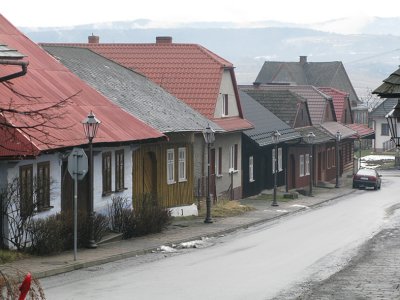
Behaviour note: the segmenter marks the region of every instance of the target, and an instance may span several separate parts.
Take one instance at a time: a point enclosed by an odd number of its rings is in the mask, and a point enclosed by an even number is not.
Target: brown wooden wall
[[[133,153],[133,206],[137,206],[138,200],[143,194],[147,194],[153,190],[153,194],[161,202],[163,207],[171,207],[190,204],[194,202],[193,178],[194,176],[193,170],[194,166],[193,159],[193,143],[187,140],[181,139],[183,141],[173,141],[162,143],[146,145],[141,145],[141,147]],[[179,182],[178,177],[178,164],[179,160],[178,147],[186,147],[186,181]],[[167,150],[174,148],[174,163],[175,183],[171,184],[167,184]]]

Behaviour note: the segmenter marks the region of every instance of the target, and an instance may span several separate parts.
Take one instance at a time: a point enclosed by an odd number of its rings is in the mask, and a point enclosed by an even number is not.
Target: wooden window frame
[[[20,214],[21,218],[26,218],[33,213],[34,208],[33,207],[33,163],[28,165],[20,166],[19,171],[19,182],[20,204]]]
[[[50,203],[50,162],[41,162],[37,164],[37,211],[39,212],[47,210],[51,208]]]
[[[102,153],[102,194],[104,195],[108,195],[112,193],[112,153],[109,151]]]
[[[122,149],[120,150],[116,150],[115,153],[115,189],[116,191],[120,191],[125,190],[124,177],[125,168],[124,157],[124,150]]]

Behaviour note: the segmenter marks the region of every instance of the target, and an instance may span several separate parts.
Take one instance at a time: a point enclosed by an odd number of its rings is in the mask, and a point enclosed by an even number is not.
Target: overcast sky
[[[54,26],[67,26],[101,22],[134,20],[139,19],[148,19],[161,22],[224,21],[239,22],[250,22],[270,20],[297,23],[311,23],[346,17],[356,17],[361,18],[377,16],[382,17],[400,17],[400,0],[387,0],[383,1],[373,0],[338,0],[334,1],[314,0],[198,0],[116,0],[107,1],[97,0],[22,0],[14,1],[8,0],[1,3],[0,12],[15,26],[43,27]]]

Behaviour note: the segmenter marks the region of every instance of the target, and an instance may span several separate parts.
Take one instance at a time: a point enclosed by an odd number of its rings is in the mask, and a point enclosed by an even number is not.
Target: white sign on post
[[[68,170],[70,174],[74,179],[74,260],[77,261],[77,206],[78,180],[82,180],[86,174],[88,170],[88,159],[83,149],[81,148],[73,148],[73,149],[68,158]]]
[[[78,176],[78,180],[82,180],[88,171],[88,159],[86,154],[82,148],[73,148],[73,149],[68,158],[68,170],[71,176],[74,178],[75,174]]]

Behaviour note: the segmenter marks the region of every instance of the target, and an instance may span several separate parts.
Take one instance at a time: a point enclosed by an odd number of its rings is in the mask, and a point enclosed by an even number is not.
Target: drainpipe
[[[29,62],[22,61],[8,60],[0,59],[0,64],[3,65],[17,65],[21,66],[22,70],[23,71],[18,72],[8,75],[1,77],[0,78],[0,82],[3,82],[9,80],[25,75],[27,72],[27,67],[29,63]]]

